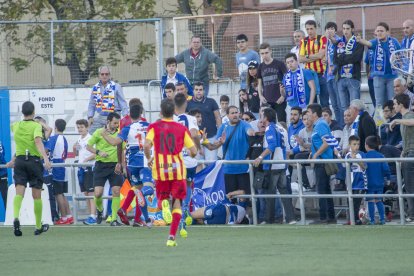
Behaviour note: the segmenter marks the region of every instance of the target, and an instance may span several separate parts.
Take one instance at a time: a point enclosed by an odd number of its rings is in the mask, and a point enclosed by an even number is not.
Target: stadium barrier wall
[[[292,164],[297,166],[299,190],[298,194],[281,195],[279,194],[256,195],[254,190],[253,183],[254,178],[252,160],[222,161],[225,164],[249,164],[249,171],[251,190],[251,195],[241,195],[236,197],[241,198],[247,198],[252,200],[253,225],[258,225],[256,202],[257,198],[296,198],[299,200],[300,212],[300,224],[306,225],[305,218],[305,208],[304,199],[309,198],[348,198],[348,206],[351,225],[355,225],[353,203],[353,198],[365,198],[368,194],[352,194],[352,188],[350,164],[357,162],[375,163],[378,162],[396,163],[397,182],[398,192],[395,194],[376,194],[376,197],[387,197],[398,198],[400,215],[400,224],[405,226],[405,220],[404,199],[414,197],[414,194],[403,193],[403,189],[401,167],[401,163],[408,162],[414,162],[414,158],[383,158],[379,159],[330,159],[324,160],[320,159],[316,160],[311,159],[301,160],[265,160],[261,163],[272,164]],[[303,163],[310,164],[340,163],[345,164],[346,172],[346,178],[347,194],[303,194],[303,186],[301,168]],[[90,167],[93,165],[86,163],[67,163],[63,164],[52,164],[52,167],[66,167],[70,169],[71,180],[68,182],[74,192],[78,187],[75,167]],[[73,202],[74,202],[72,211],[75,223],[78,221],[78,208],[75,202],[94,198],[91,196],[72,194]],[[199,161],[199,164],[211,163],[215,161]],[[105,200],[112,197],[104,197]],[[0,168],[5,166],[0,164]]]

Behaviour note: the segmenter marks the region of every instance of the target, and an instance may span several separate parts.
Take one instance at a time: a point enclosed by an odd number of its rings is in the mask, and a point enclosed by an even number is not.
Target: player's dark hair
[[[175,57],[170,57],[166,59],[166,66],[171,65],[169,64],[173,64],[177,65],[177,61],[176,61]]]
[[[110,112],[112,113],[109,113],[107,117],[107,121],[112,122],[112,121],[115,117],[115,119],[120,119],[121,117],[118,113],[114,112]]]
[[[137,120],[141,117],[143,110],[143,109],[142,105],[135,105],[130,108],[130,115],[131,119],[136,120]]]
[[[356,135],[351,135],[348,140],[350,144],[352,141],[360,141],[360,138]]]
[[[201,114],[201,110],[197,108],[194,108],[192,109],[187,113],[192,116],[196,116],[197,114]]]
[[[174,102],[176,107],[179,108],[183,107],[184,105],[187,101],[187,99],[185,95],[181,93],[178,93],[174,98]]]
[[[66,126],[66,121],[62,119],[57,119],[55,122],[55,127],[59,132],[63,132],[65,130]]]
[[[393,100],[389,100],[385,102],[383,106],[383,108],[384,110],[387,106],[391,112],[394,108],[393,105],[393,103],[394,105]]]
[[[306,110],[305,109],[302,113],[302,117],[306,115],[308,115],[309,112]]]
[[[175,108],[175,107],[174,103],[172,99],[171,99],[166,98],[161,101],[161,113],[164,118],[172,118],[174,114]]]
[[[270,122],[276,123],[276,113],[274,109],[270,108],[267,108],[263,110],[263,117],[267,119]]]
[[[171,89],[174,93],[175,91],[175,85],[172,83],[167,83],[164,88],[164,90]]]
[[[321,117],[322,115],[322,109],[321,105],[316,103],[313,103],[308,105],[307,109],[312,111],[312,113],[316,113],[318,117]]]
[[[236,41],[239,40],[243,40],[248,41],[248,37],[244,34],[239,34],[238,36],[237,34]]]
[[[334,28],[335,32],[337,31],[337,24],[334,22],[327,22],[325,26],[325,30],[329,29],[330,28]]]
[[[285,63],[287,59],[290,58],[295,58],[293,59],[297,61],[298,60],[296,54],[294,53],[289,53],[287,54],[286,54],[284,58],[285,58]]]
[[[204,83],[199,81],[198,81],[194,83],[194,87],[197,86],[202,86],[204,90]]]
[[[377,150],[378,152],[380,143],[380,138],[376,135],[370,135],[372,136],[368,136],[365,140],[365,144],[371,149]]]
[[[222,95],[221,97],[220,95],[220,101],[219,99],[220,104],[222,102],[230,102],[230,98],[226,95]]]
[[[348,19],[349,20],[345,20],[342,25],[346,25],[345,24],[350,26],[352,30],[353,29],[356,28],[354,26],[354,22],[353,21]]]
[[[377,24],[377,28],[379,26],[384,27],[386,31],[389,31],[389,26],[387,23],[383,22],[380,22]]]
[[[239,108],[233,105],[229,106],[226,110],[226,114],[228,115],[230,111],[230,109],[237,109],[235,110],[239,111]]]
[[[291,108],[291,111],[294,110],[298,111],[299,115],[302,115],[302,108],[299,107],[299,106],[295,106]]]
[[[261,43],[259,47],[260,50],[265,49],[271,49],[270,44],[266,42],[262,43]]]
[[[397,103],[398,104],[402,104],[405,109],[408,109],[410,105],[410,99],[408,95],[404,94],[399,94],[395,96],[394,95],[394,99]]]
[[[251,112],[249,111],[247,111],[242,114],[245,115],[249,116],[250,120],[256,120],[256,119],[255,115]]]
[[[23,103],[22,108],[22,114],[25,116],[29,116],[33,114],[34,114],[35,108],[34,104],[31,101],[27,101]]]
[[[329,114],[330,117],[332,117],[332,111],[329,107],[325,107],[323,108],[322,109],[322,114],[324,112]]]
[[[143,105],[142,101],[138,98],[132,98],[131,100],[130,98],[129,104],[129,108],[130,108],[134,105],[139,105],[143,106]]]
[[[76,121],[76,125],[84,125],[87,129],[89,125],[89,124],[87,120],[85,119],[80,119]]]
[[[305,23],[305,27],[307,25],[311,25],[315,27],[316,28],[317,28],[317,24],[315,20],[307,20]]]

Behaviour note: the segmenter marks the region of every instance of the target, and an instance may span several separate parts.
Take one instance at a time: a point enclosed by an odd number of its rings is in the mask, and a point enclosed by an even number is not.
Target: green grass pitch
[[[23,227],[23,237],[14,237],[11,227],[0,227],[0,275],[187,275],[368,275],[414,275],[414,227],[388,226],[272,226],[216,227],[210,226],[190,227],[188,239],[177,238],[178,246],[174,248],[167,248],[165,244],[169,229],[165,227],[152,229],[125,227],[86,227],[81,226],[67,227],[53,227],[46,233],[39,236],[33,236],[33,227]]]

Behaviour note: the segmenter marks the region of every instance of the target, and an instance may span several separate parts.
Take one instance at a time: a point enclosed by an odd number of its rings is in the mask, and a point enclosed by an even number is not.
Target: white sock
[[[94,219],[96,219],[96,215],[94,214],[90,214],[90,218],[91,217]]]

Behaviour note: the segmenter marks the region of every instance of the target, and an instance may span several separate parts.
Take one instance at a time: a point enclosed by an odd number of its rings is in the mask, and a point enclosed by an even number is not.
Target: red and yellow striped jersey
[[[183,160],[182,153],[183,147],[190,148],[194,146],[191,136],[187,128],[181,124],[178,123],[171,120],[160,120],[149,125],[146,138],[152,142],[153,146],[154,161],[152,171],[153,179],[162,181],[169,180],[182,180],[186,179],[186,169]]]
[[[302,39],[300,46],[300,50],[299,54],[302,56],[310,55],[318,53],[322,49],[326,49],[327,43],[327,38],[324,36],[318,36],[313,39],[311,39],[308,37]],[[305,68],[310,69],[314,71],[319,74],[323,74],[325,71],[326,67],[326,63],[321,59],[316,61],[306,63]]]

